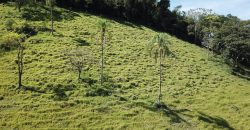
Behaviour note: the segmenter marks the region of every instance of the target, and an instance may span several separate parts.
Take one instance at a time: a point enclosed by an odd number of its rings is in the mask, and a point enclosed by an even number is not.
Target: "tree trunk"
[[[104,62],[104,45],[106,41],[105,34],[105,30],[103,27],[101,37],[102,46],[101,44],[101,75],[100,76],[101,86],[103,86],[103,76]]]
[[[197,43],[197,30],[196,21],[195,23],[195,31],[194,29],[195,33],[195,43]]]
[[[53,36],[54,28],[53,30],[54,26],[53,23],[54,25],[53,16],[53,9],[52,0],[50,0],[50,6],[51,20],[51,33]]]
[[[78,81],[80,84],[81,76],[81,71],[79,69],[78,74]]]
[[[18,61],[18,88],[20,89],[22,86],[22,81],[23,67],[23,47],[20,45],[19,44],[18,50],[17,61],[18,59],[17,63]]]
[[[162,94],[161,95],[162,81],[162,56],[160,53],[160,75],[159,79],[160,77],[159,82],[159,90],[158,103],[161,104],[161,100]]]

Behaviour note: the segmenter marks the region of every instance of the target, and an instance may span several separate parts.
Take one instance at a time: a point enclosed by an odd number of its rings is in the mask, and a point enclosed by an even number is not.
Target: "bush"
[[[0,49],[7,51],[9,51],[15,48],[17,48],[18,45],[20,40],[20,35],[19,35],[15,33],[10,33],[6,35],[1,38],[0,45]]]
[[[12,19],[8,19],[7,21],[6,19],[5,26],[5,27],[8,31],[13,30],[13,26],[15,23],[16,22]]]

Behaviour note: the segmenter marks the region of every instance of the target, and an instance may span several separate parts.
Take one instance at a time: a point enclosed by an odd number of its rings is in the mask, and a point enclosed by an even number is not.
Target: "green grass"
[[[56,8],[57,14],[57,18],[55,22],[55,36],[51,36],[49,31],[41,32],[27,39],[24,44],[26,48],[24,60],[24,73],[23,84],[33,90],[20,90],[16,89],[17,81],[17,65],[15,64],[16,54],[15,50],[1,54],[0,59],[0,129],[12,129],[16,128],[23,129],[84,129],[82,128],[105,129],[240,129],[245,130],[250,129],[250,81],[231,75],[230,69],[226,64],[222,63],[220,57],[214,58],[207,56],[206,50],[171,36],[171,50],[176,54],[177,59],[165,59],[164,73],[163,102],[167,105],[166,109],[159,111],[153,107],[153,103],[156,102],[158,91],[158,65],[154,63],[153,59],[149,57],[145,50],[147,43],[157,32],[146,27],[130,24],[124,24],[114,21],[111,24],[112,40],[109,41],[105,49],[105,73],[110,76],[114,83],[120,85],[111,96],[101,97],[86,97],[86,91],[90,86],[85,83],[81,84],[77,83],[77,74],[73,72],[68,60],[63,53],[67,50],[78,47],[88,49],[92,52],[88,55],[93,57],[94,61],[87,63],[86,69],[83,73],[83,77],[89,77],[98,81],[99,74],[100,44],[97,44],[91,37],[97,30],[96,24],[103,18],[85,13],[77,12],[73,12],[60,8]],[[4,26],[5,21],[10,18],[14,19],[17,24],[24,22],[23,15],[15,10],[13,6],[0,4],[0,37],[8,33]],[[31,13],[32,18],[28,17],[28,23],[33,26],[40,26],[44,24],[49,28],[49,13],[44,9],[38,8],[42,14],[37,16],[35,13]],[[57,94],[50,90],[54,86],[61,87],[66,96],[60,100],[56,99]],[[66,89],[69,85],[72,89]],[[35,43],[32,41],[40,41]],[[45,20],[45,22],[39,20]]]

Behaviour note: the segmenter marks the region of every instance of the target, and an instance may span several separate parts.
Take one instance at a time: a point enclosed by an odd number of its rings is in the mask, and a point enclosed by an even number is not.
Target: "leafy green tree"
[[[110,34],[109,28],[110,26],[110,22],[106,20],[101,20],[103,21],[99,21],[98,24],[98,31],[97,33],[99,34],[98,39],[98,43],[100,38],[101,48],[101,65],[100,80],[101,86],[103,86],[104,78],[104,72],[103,74],[104,66],[104,49],[107,42],[107,41],[111,39]]]
[[[194,25],[193,24],[194,28],[193,28],[195,40],[194,42],[197,43],[199,38],[200,38],[201,35],[200,30],[199,22],[201,18],[210,14],[212,14],[212,10],[208,9],[200,8],[196,8],[198,9],[190,9],[187,13],[187,17],[191,19],[193,21]],[[191,26],[193,25],[191,24],[190,24]]]
[[[154,58],[156,63],[159,61],[159,70],[160,74],[159,81],[159,90],[158,101],[158,105],[161,105],[161,101],[162,93],[161,94],[162,86],[163,69],[163,61],[166,56],[171,56],[173,57],[174,55],[170,50],[168,46],[170,43],[169,39],[168,38],[165,34],[156,34],[152,39],[148,45],[148,51],[150,55],[150,56]]]

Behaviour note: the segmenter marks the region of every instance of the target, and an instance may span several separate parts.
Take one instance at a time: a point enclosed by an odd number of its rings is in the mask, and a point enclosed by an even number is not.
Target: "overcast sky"
[[[182,5],[182,10],[186,11],[190,9],[201,8],[212,9],[215,13],[224,15],[231,14],[238,17],[243,20],[250,20],[250,0],[170,0],[171,2],[171,9],[179,5]]]

